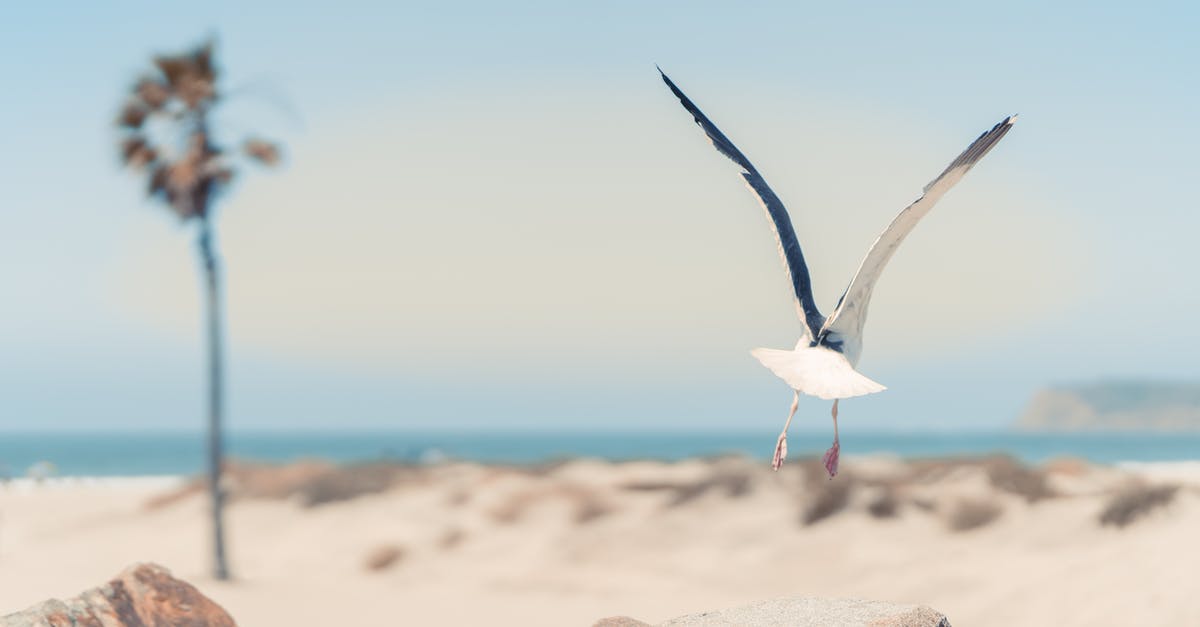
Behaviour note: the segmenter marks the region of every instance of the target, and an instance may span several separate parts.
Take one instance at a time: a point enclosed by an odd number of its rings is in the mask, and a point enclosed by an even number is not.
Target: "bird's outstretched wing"
[[[750,162],[739,150],[660,69],[663,80],[702,129],[717,150],[740,166],[742,176],[764,205],[777,239],[782,256],[789,272],[801,319],[805,322],[807,336],[815,338],[824,323],[824,318],[816,307],[813,297],[809,272],[789,216],[783,204]]]
[[[902,210],[873,244],[835,309],[825,323],[818,338],[829,332],[858,337],[861,333],[873,288],[883,269],[904,239],[945,193],[951,188],[981,159],[999,142],[1010,129],[1017,116],[1013,115],[997,124],[978,138],[935,179],[925,186],[923,196]]]

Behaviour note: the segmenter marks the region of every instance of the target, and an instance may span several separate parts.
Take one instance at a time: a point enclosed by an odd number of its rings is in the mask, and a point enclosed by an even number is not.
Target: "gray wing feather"
[[[1017,116],[1013,115],[1000,122],[979,137],[936,178],[924,187],[924,195],[899,213],[871,247],[834,311],[826,321],[820,332],[819,339],[831,331],[849,336],[858,337],[861,333],[873,288],[883,269],[904,239],[945,193],[951,188],[1008,133]]]
[[[739,150],[660,69],[662,79],[702,129],[716,149],[741,167],[741,175],[763,204],[769,218],[791,279],[800,314],[810,337],[815,337],[825,321],[816,306],[813,298],[810,276],[792,223],[784,205],[751,163]]]

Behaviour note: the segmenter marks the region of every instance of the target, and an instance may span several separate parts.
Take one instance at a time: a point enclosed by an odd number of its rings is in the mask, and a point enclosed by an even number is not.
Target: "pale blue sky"
[[[254,129],[287,142],[288,165],[278,173],[248,172],[219,213],[229,284],[231,423],[235,428],[492,426],[501,427],[778,428],[791,394],[747,353],[754,346],[791,347],[799,330],[766,222],[732,166],[715,153],[656,77],[658,62],[754,160],[790,207],[815,276],[818,300],[828,312],[874,235],[971,139],[1010,112],[1022,114],[1015,130],[921,225],[886,271],[872,307],[861,370],[891,389],[844,405],[845,428],[994,427],[1010,422],[1036,387],[1051,382],[1104,377],[1200,377],[1198,209],[1195,190],[1200,10],[1186,4],[896,3],[443,3],[423,8],[348,2],[331,9],[293,2],[245,7],[240,2],[79,4],[0,7],[0,77],[6,87],[0,124],[0,287],[0,429],[147,427],[189,429],[201,424],[199,315],[191,234],[141,197],[141,183],[116,167],[111,122],[123,91],[154,51],[175,51],[216,32],[228,87],[237,90],[221,120],[232,134]],[[802,404],[802,428],[826,429],[826,403]]]

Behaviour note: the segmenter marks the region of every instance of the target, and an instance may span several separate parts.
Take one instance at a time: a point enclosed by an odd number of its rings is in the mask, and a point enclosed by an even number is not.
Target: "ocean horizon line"
[[[667,435],[693,435],[708,436],[770,433],[776,435],[779,424],[759,427],[687,426],[653,427],[627,426],[550,427],[526,425],[498,426],[451,426],[309,426],[287,427],[270,426],[228,427],[225,431],[226,436],[293,435],[297,436],[394,434],[399,435],[453,434],[493,434],[541,436],[598,434]],[[921,425],[900,427],[867,425],[840,424],[840,432],[846,434],[912,435],[917,436],[956,435],[1003,435],[1103,437],[1118,435],[1126,436],[1193,435],[1200,436],[1200,429],[1127,428],[1047,429],[1032,429],[1016,425],[996,426],[949,426]],[[133,435],[158,436],[206,436],[206,430],[198,428],[119,426],[102,428],[85,427],[75,428],[0,428],[0,437],[44,436]],[[830,427],[797,425],[791,428],[790,434],[821,435],[831,433]]]
[[[0,489],[11,490],[20,493],[38,489],[62,489],[82,487],[96,487],[118,489],[175,489],[201,477],[202,473],[198,471],[188,473],[136,475],[72,475],[68,474],[43,477],[0,477]],[[1132,460],[1120,460],[1110,463],[1098,465],[1116,468],[1153,480],[1200,484],[1200,458],[1196,459],[1148,462]],[[462,463],[489,466],[504,466],[521,467],[529,464],[468,460],[446,459],[426,464],[432,466],[448,463]],[[861,463],[868,460],[895,457],[885,453],[868,453],[845,456],[845,464]],[[599,461],[615,464],[630,463],[647,460],[622,460],[600,459]],[[679,460],[648,460],[663,463],[677,463],[691,458],[684,458]],[[597,458],[580,456],[565,460],[596,460]]]
[[[281,462],[316,458],[338,463],[377,461],[417,462],[450,459],[487,463],[530,464],[581,457],[614,460],[672,460],[733,454],[764,460],[772,454],[776,431],[740,429],[736,431],[556,431],[428,430],[394,431],[230,432],[226,444],[229,458],[267,462]],[[1200,458],[1200,433],[1027,433],[1008,431],[871,432],[854,430],[841,433],[843,455],[885,454],[907,459],[1006,454],[1027,463],[1040,463],[1053,458],[1074,457],[1096,463],[1186,461]],[[43,475],[96,476],[197,474],[204,466],[205,437],[201,432],[51,432],[0,435],[0,476],[22,476],[40,468]],[[790,442],[793,458],[821,454],[833,438],[825,431],[792,431]]]

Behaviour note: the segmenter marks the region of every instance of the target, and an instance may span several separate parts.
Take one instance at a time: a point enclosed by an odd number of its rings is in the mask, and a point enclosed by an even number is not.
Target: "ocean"
[[[726,454],[741,454],[766,460],[772,452],[777,432],[765,430],[756,432],[629,432],[417,431],[331,432],[234,432],[228,436],[228,454],[235,458],[273,462],[315,457],[341,463],[386,460],[414,462],[453,459],[498,463],[529,464],[571,457],[589,457],[616,460],[643,459],[675,460],[687,457]],[[1005,453],[1032,464],[1061,456],[1072,456],[1098,463],[1200,461],[1200,433],[1089,433],[939,432],[843,432],[842,455],[890,454],[906,458]],[[95,477],[189,475],[203,471],[204,437],[199,433],[0,433],[0,477],[23,477],[36,463],[58,475]],[[792,458],[819,454],[829,445],[831,433],[793,432],[788,440]]]

